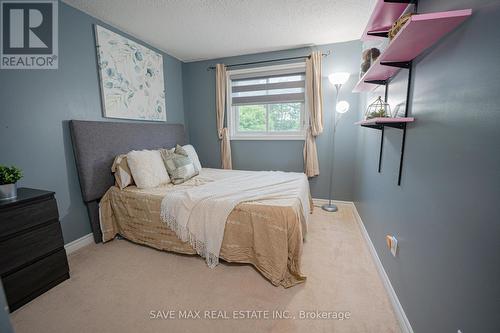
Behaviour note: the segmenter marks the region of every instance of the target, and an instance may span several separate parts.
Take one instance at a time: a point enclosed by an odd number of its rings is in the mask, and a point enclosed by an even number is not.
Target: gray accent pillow
[[[166,149],[162,149],[161,152],[162,158],[168,173],[173,184],[180,184],[184,182],[197,175],[198,175],[198,171],[195,168],[193,161],[189,157],[187,153],[181,146],[177,145],[174,152],[172,152]]]

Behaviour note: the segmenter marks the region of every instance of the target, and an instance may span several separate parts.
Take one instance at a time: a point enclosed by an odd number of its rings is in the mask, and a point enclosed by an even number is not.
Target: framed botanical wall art
[[[125,37],[95,24],[96,45],[98,58],[98,67],[100,78],[103,112],[105,117],[127,119],[155,121],[166,121],[165,96],[163,66],[163,59],[162,55]]]

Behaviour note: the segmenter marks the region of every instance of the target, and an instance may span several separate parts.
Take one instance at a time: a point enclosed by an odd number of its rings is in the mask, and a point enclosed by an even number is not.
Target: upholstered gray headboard
[[[114,178],[111,172],[111,167],[115,156],[134,150],[165,148],[172,147],[178,144],[186,144],[186,137],[183,124],[151,123],[109,122],[70,120],[70,129],[83,199],[87,206],[95,241],[100,243],[102,239],[98,216],[98,203],[100,199],[114,182]]]

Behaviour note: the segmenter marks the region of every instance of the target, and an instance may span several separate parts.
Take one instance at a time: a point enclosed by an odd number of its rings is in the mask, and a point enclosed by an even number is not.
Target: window
[[[231,140],[304,140],[307,120],[305,109],[305,64],[296,64],[281,65],[228,71],[228,123]]]

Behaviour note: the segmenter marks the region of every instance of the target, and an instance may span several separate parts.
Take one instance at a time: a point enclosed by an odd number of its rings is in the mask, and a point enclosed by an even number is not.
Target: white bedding
[[[307,229],[307,223],[309,203],[309,184],[306,176],[302,173],[297,173],[273,171],[244,171],[209,169],[203,168],[200,177],[200,186],[187,188],[183,187],[174,188],[166,194],[162,201],[161,208],[161,217],[182,241],[188,241],[198,254],[206,259],[208,266],[214,268],[218,263],[227,218],[233,209],[242,202],[256,201],[276,205],[285,204],[291,200],[300,200],[302,206],[304,219],[306,224],[303,228],[304,234]]]

